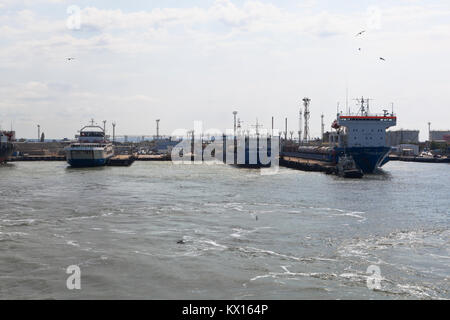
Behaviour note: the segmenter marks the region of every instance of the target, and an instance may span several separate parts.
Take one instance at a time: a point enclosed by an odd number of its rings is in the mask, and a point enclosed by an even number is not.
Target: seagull
[[[357,36],[361,35],[367,31],[364,30],[362,31],[355,35]]]
[[[383,61],[385,61],[387,60],[382,57],[378,58]]]
[[[65,59],[69,61],[71,60],[74,60],[76,58],[71,57],[69,57],[67,58]]]

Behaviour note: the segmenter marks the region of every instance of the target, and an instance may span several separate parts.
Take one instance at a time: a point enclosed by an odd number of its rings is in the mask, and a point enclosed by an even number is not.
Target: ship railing
[[[373,113],[365,114],[357,113],[353,113],[349,112],[351,113],[346,113],[338,114],[338,117],[354,117],[352,116],[361,117],[396,117],[396,114],[388,113],[384,114],[380,113]]]
[[[108,144],[104,143],[75,143],[70,146],[74,148],[92,147],[104,147]]]

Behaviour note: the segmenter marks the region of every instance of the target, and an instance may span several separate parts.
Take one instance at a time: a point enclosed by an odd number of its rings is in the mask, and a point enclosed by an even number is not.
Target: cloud
[[[58,4],[67,2],[67,0],[0,0],[0,8],[13,7],[19,7],[35,5],[52,4]]]
[[[355,38],[355,34],[366,27],[367,10],[340,10],[324,9],[313,1],[306,6],[286,8],[276,2],[248,1],[238,3],[228,0],[218,0],[204,7],[156,8],[138,11],[111,9],[89,6],[81,10],[81,30],[69,30],[66,25],[67,13],[63,5],[59,16],[42,15],[43,10],[33,11],[31,1],[19,1],[16,7],[12,1],[0,1],[14,9],[0,12],[0,71],[10,83],[0,83],[2,118],[16,117],[25,121],[45,121],[46,114],[52,114],[52,121],[73,121],[75,130],[80,122],[97,114],[130,122],[132,129],[136,127],[129,115],[122,115],[123,105],[146,118],[157,112],[160,118],[173,116],[175,107],[189,105],[189,112],[180,109],[180,123],[187,117],[197,115],[202,116],[213,108],[217,108],[216,114],[221,114],[214,126],[219,127],[224,118],[221,113],[230,104],[249,105],[248,114],[254,115],[253,105],[258,105],[261,113],[273,106],[285,112],[279,105],[286,105],[300,94],[315,93],[314,102],[333,105],[345,89],[335,88],[349,77],[354,91],[359,95],[370,89],[386,99],[400,99],[412,91],[437,96],[449,70],[445,62],[450,51],[449,6],[411,3],[380,6],[380,29],[370,30],[363,37]],[[377,55],[386,55],[389,62],[383,65],[379,64]],[[66,62],[67,56],[74,56],[77,60]],[[437,98],[440,102],[435,105],[445,105],[444,98]],[[356,49],[363,45],[363,51],[357,56]],[[147,127],[146,121],[142,119],[141,129]],[[406,90],[396,87],[401,82]],[[324,100],[332,95],[332,102]],[[406,101],[414,105],[414,98]]]

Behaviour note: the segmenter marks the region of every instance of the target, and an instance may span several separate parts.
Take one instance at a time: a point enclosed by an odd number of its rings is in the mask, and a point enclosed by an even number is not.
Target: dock
[[[334,163],[316,160],[300,158],[298,157],[280,156],[279,165],[285,167],[304,171],[323,172],[328,174],[332,174],[336,173],[336,167]]]
[[[410,156],[402,156],[390,155],[389,158],[390,161],[399,161],[412,162],[433,163],[450,163],[450,158],[446,157],[438,158],[430,157]]]
[[[108,166],[131,166],[134,162],[136,159],[137,158],[133,155],[118,155],[111,158],[110,158],[108,162]]]
[[[170,154],[161,154],[159,155],[138,155],[136,158],[137,161],[171,161],[171,157]]]
[[[27,156],[15,156],[11,157],[8,161],[12,162],[23,161],[66,161],[66,157],[65,156],[57,155],[40,155],[42,156],[36,155],[29,155]]]

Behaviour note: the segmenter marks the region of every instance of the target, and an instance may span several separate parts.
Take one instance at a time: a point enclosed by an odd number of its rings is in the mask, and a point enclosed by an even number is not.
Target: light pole
[[[284,131],[285,137],[285,141],[287,141],[288,127],[288,119],[286,116],[285,121],[285,133]]]
[[[37,127],[38,129],[38,140],[37,140],[39,143],[40,139],[40,126],[38,123]]]
[[[429,139],[430,143],[432,139],[431,134],[431,122],[428,122],[428,127]]]
[[[234,135],[236,138],[237,125],[237,121],[236,123],[237,118],[236,117],[238,112],[237,111],[233,111],[234,119]]]
[[[272,120],[271,127],[271,137],[273,137],[274,133],[274,118],[272,115],[272,119],[270,120]]]
[[[156,120],[157,130],[156,139],[159,140],[159,125],[160,119],[158,119]]]
[[[113,145],[115,142],[115,131],[116,123],[114,122],[112,123],[113,131]]]

